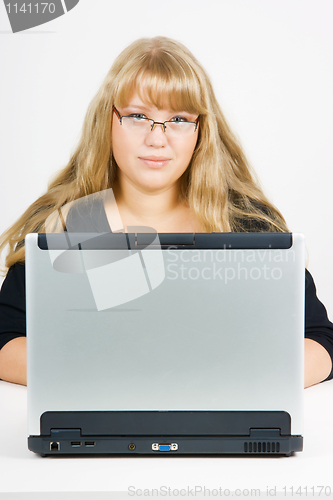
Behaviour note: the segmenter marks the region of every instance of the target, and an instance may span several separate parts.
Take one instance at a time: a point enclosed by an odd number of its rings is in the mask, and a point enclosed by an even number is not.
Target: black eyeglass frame
[[[164,122],[158,122],[148,118],[143,118],[143,120],[147,120],[152,123],[150,131],[154,131],[155,125],[160,125],[163,127],[163,131],[165,134],[166,127],[165,123],[176,123],[169,120]],[[121,116],[119,112],[113,104],[113,110],[118,118],[121,125],[122,125],[122,118],[130,118],[133,116],[131,115],[125,115]],[[188,121],[183,123],[190,123],[195,125],[195,128],[193,133],[196,132],[198,125],[200,114],[195,122]]]

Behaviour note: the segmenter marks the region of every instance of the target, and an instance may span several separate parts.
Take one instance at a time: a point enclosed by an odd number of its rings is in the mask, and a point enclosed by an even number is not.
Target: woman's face
[[[118,175],[121,187],[125,181],[140,191],[146,193],[155,193],[162,192],[175,185],[190,163],[198,138],[198,129],[189,135],[169,135],[163,131],[161,125],[156,125],[152,131],[144,132],[139,132],[127,129],[121,125],[115,112],[113,112],[112,141],[113,154],[119,168]],[[166,109],[159,109],[152,105],[145,105],[135,92],[127,106],[117,109],[121,116],[127,116],[133,114],[152,119],[157,122],[166,122],[181,116],[184,120],[195,122],[199,116],[180,110],[176,112]]]

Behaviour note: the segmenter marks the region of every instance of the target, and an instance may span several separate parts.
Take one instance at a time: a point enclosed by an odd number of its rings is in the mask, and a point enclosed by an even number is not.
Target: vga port
[[[167,444],[153,443],[152,446],[152,450],[155,451],[167,452],[174,451],[178,450],[178,444],[176,443]]]

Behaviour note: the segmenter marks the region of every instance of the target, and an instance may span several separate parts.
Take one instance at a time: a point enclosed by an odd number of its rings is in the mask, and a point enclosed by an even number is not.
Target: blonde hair
[[[12,227],[1,236],[0,251],[8,245],[8,253],[5,262],[7,269],[17,262],[24,262],[24,237],[31,232],[43,232],[46,218],[54,211],[78,198],[112,187],[117,177],[117,166],[112,153],[111,133],[113,105],[121,107],[127,104],[135,89],[144,102],[163,108],[199,114],[199,136],[190,164],[180,180],[179,201],[188,204],[206,232],[217,231],[288,231],[282,215],[265,197],[236,137],[230,129],[217,102],[210,80],[204,69],[187,48],[180,43],[165,37],[139,39],[127,47],[116,59],[99,90],[89,106],[84,122],[80,141],[67,166],[57,174],[49,185],[47,192],[33,203]]]

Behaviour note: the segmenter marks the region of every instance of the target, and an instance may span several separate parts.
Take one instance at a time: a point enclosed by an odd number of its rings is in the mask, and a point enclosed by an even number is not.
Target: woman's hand
[[[315,341],[311,339],[305,338],[305,344],[304,377],[304,388],[314,385],[326,379],[330,373],[332,368],[332,362],[330,356],[326,350],[322,345]]]

